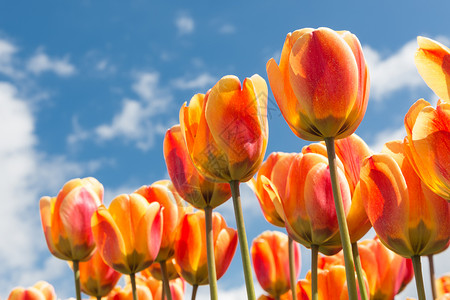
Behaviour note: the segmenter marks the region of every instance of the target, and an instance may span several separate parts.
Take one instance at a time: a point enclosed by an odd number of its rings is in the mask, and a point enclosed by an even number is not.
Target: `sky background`
[[[39,218],[39,198],[45,195],[55,196],[64,183],[71,178],[94,176],[105,186],[105,204],[121,193],[130,193],[140,187],[168,177],[163,156],[163,139],[166,129],[178,123],[179,107],[197,93],[204,93],[221,77],[228,74],[237,75],[241,80],[256,73],[267,79],[265,64],[272,56],[278,61],[287,32],[306,27],[329,27],[335,30],[348,30],[357,35],[363,47],[371,77],[370,99],[366,115],[357,132],[375,151],[379,151],[384,143],[404,136],[403,118],[409,107],[421,97],[435,103],[437,99],[420,78],[413,62],[417,35],[425,35],[450,46],[449,1],[259,1],[186,2],[178,1],[152,3],[140,0],[120,1],[17,1],[0,1],[0,213],[0,297],[5,299],[14,286],[30,286],[40,279],[53,283],[59,298],[74,297],[72,273],[66,263],[51,256],[47,249]],[[280,113],[273,96],[269,93],[269,138],[267,155],[273,151],[298,152],[306,143],[292,134]],[[265,222],[256,199],[246,186],[242,184],[242,198],[249,242],[264,230],[281,230]],[[238,248],[228,273],[219,281],[221,299],[245,299],[245,290]],[[450,271],[450,255],[448,251],[436,257],[437,276]],[[219,209],[231,227],[236,227],[230,200]],[[309,252],[302,247],[302,279],[309,268]],[[417,296],[412,282],[398,299]],[[208,288],[200,288],[198,299],[208,299]],[[257,294],[262,290],[256,282]]]

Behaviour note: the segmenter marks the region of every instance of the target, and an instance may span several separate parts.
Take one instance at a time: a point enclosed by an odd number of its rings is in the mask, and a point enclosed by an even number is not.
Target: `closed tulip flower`
[[[204,209],[208,207],[214,208],[228,200],[231,196],[231,192],[229,184],[225,183],[217,183],[207,180],[195,167],[189,155],[180,126],[176,125],[169,129],[166,133],[164,141],[164,155],[169,175],[175,188],[182,198],[198,209]]]
[[[288,34],[283,47],[279,66],[272,57],[267,64],[267,71],[270,85],[278,105],[286,121],[294,133],[302,139],[313,141],[318,141],[327,138],[343,138],[353,133],[361,122],[367,106],[369,91],[369,75],[362,50],[357,37],[347,31],[336,32],[327,28],[314,29],[306,28]]]
[[[109,300],[133,300],[133,292],[130,283],[123,288],[116,286],[112,292],[108,295],[106,299]],[[137,284],[136,289],[137,299],[142,300],[159,300],[158,298],[154,298],[150,290],[146,285],[142,284]]]
[[[265,231],[254,239],[251,248],[251,253],[256,276],[262,288],[272,296],[277,298],[289,291],[290,287],[289,261],[288,250],[288,235],[275,231]],[[294,250],[295,274],[295,279],[299,275],[300,269],[300,251],[298,245],[295,243]]]
[[[106,264],[122,274],[133,274],[142,270],[150,266],[153,262],[158,254],[161,245],[163,222],[163,218],[160,204],[156,203],[149,204],[143,196],[134,193],[129,195],[124,194],[117,197],[112,201],[108,209],[102,205],[95,213],[92,218],[92,230],[100,253]]]
[[[180,112],[180,123],[188,151],[195,166],[207,179],[218,182],[247,181],[256,173],[263,160],[267,144],[268,134],[267,111],[267,86],[263,78],[257,75],[245,79],[242,85],[239,79],[235,76],[226,76],[220,79],[206,95],[198,94],[193,97],[188,106],[184,104]]]
[[[138,278],[141,280],[141,284],[145,284],[150,290],[154,299],[162,299],[163,288],[163,284],[161,280],[155,278],[148,272],[141,272],[141,276]],[[170,285],[171,295],[173,300],[183,300],[184,296],[185,284],[183,278],[178,277],[170,280]],[[167,299],[167,295],[165,295],[164,299]],[[144,270],[147,271],[148,269]]]
[[[21,287],[17,287],[12,290],[9,295],[8,300],[56,300],[57,298],[55,291],[52,285],[44,281],[38,281],[35,285],[31,287],[26,289]]]
[[[79,263],[81,291],[88,295],[95,297],[104,297],[108,295],[111,290],[115,287],[122,274],[116,271],[105,263],[102,258],[99,252],[95,251],[93,256],[88,261]]]
[[[91,230],[90,221],[93,213],[102,202],[103,196],[103,186],[95,178],[74,179],[66,183],[56,197],[52,198],[48,197],[42,197],[40,201],[40,211],[42,224],[48,248],[53,255],[63,260],[76,261],[84,261],[89,259],[95,249],[95,244]]]
[[[161,281],[163,280],[163,276],[160,264],[155,262],[148,268],[140,272],[142,273],[140,274],[147,278],[151,277]],[[176,262],[177,261],[173,258],[169,260],[166,263],[167,272],[169,280],[173,280],[174,279],[179,278],[179,274],[178,274],[175,266]]]
[[[429,87],[443,100],[448,102],[450,99],[450,87],[449,83],[450,79],[450,49],[444,45],[438,42],[428,38],[419,36],[417,40],[419,47],[415,55],[415,64],[420,74]]]
[[[176,266],[180,274],[186,282],[194,286],[208,284],[207,262],[205,228],[205,216],[203,211],[198,211],[194,213],[186,214],[179,228],[175,244],[175,252]],[[234,255],[237,245],[237,235],[236,230],[228,227],[223,217],[219,213],[213,212],[213,236],[215,260],[217,279],[220,279],[226,271]]]
[[[450,103],[438,102],[436,109],[431,106],[428,102],[421,99],[416,102],[409,110],[405,117],[405,126],[407,134],[405,141],[405,151],[407,156],[415,170],[421,179],[433,192],[450,201],[450,175],[449,171],[450,161],[450,130]]]
[[[439,297],[450,296],[450,273],[445,275],[444,275],[436,280],[436,288],[437,296]]]

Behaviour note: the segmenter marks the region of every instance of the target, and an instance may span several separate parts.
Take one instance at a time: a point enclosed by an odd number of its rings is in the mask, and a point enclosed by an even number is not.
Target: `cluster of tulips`
[[[359,41],[351,32],[306,28],[287,34],[278,65],[273,58],[267,64],[268,80],[278,105],[289,126],[298,137],[313,142],[298,153],[271,153],[263,163],[268,139],[267,101],[268,89],[265,80],[256,74],[242,82],[235,76],[224,76],[206,94],[197,94],[180,109],[180,123],[167,131],[164,142],[164,154],[170,179],[143,186],[133,193],[116,197],[107,209],[102,203],[103,187],[95,178],[74,179],[66,183],[55,198],[43,197],[40,202],[42,225],[49,250],[53,255],[69,262],[74,271],[77,299],[81,299],[81,291],[98,299],[183,299],[185,282],[193,286],[193,300],[199,285],[209,284],[211,299],[218,299],[217,280],[227,271],[239,241],[248,300],[255,299],[251,264],[261,286],[267,293],[258,299],[393,299],[415,276],[419,300],[425,299],[421,262],[421,256],[428,256],[432,268],[433,255],[447,249],[450,236],[450,49],[428,38],[419,37],[415,61],[421,76],[440,99],[436,107],[422,99],[412,105],[405,117],[406,137],[401,141],[389,141],[380,154],[374,154],[362,139],[354,134],[365,114],[369,95],[369,73]],[[255,238],[249,252],[238,185],[246,181],[254,191],[267,221],[276,226],[285,227],[287,234],[267,231]],[[54,290],[48,283],[40,282],[30,289],[17,288],[11,292],[10,299],[57,299]],[[433,298],[450,299],[450,274],[435,280],[431,269]],[[228,227],[223,217],[212,210],[232,197],[237,230]],[[311,269],[304,279],[297,280],[300,270],[300,252],[298,243],[311,250]],[[371,240],[359,241],[372,227],[378,236]],[[128,275],[125,287],[115,286],[122,274]]]

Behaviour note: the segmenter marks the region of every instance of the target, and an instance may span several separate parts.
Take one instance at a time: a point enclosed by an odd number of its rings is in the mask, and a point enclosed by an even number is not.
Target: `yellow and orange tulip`
[[[417,40],[419,47],[415,55],[415,64],[420,74],[429,87],[433,90],[438,97],[447,102],[450,101],[450,49],[444,45],[438,42],[428,38],[419,36]]]
[[[225,76],[218,81],[206,95],[198,94],[193,97],[188,105],[184,104],[180,111],[180,125],[189,154],[195,166],[207,179],[218,182],[247,181],[257,172],[263,160],[267,145],[268,134],[267,109],[267,86],[263,78],[254,74],[251,78],[246,78],[242,84],[236,76]]]
[[[31,287],[26,289],[21,287],[17,287],[12,290],[9,295],[8,300],[56,300],[57,298],[55,291],[52,285],[44,281],[38,281],[35,285]]]
[[[148,272],[141,272],[141,276],[137,278],[149,288],[152,294],[154,299],[162,299],[163,285],[162,281],[155,278]],[[185,284],[183,278],[177,277],[179,278],[171,279],[169,282],[172,298],[174,300],[183,300],[184,298]],[[165,295],[164,299],[167,299],[167,295]],[[144,270],[147,271],[148,269]]]
[[[161,281],[163,280],[163,276],[161,268],[161,266],[159,263],[155,262],[148,268],[142,271],[141,270],[141,275],[147,278],[154,278]],[[175,266],[176,262],[177,261],[173,258],[166,261],[166,266],[168,275],[168,279],[171,280],[178,278],[179,278],[179,274],[178,274]]]
[[[164,219],[163,226],[163,231],[160,249],[155,261],[159,262],[166,261],[173,257],[174,253],[174,248],[175,234],[179,224],[186,213],[191,211],[192,207],[188,206],[178,194],[173,186],[171,181],[167,180],[162,180],[156,182],[149,186],[143,186],[134,192],[142,196],[150,203],[159,203],[163,208],[163,215]]]
[[[409,110],[405,117],[405,126],[407,134],[405,141],[405,152],[416,172],[422,180],[433,192],[450,201],[450,173],[449,169],[450,163],[450,132],[450,103],[438,102],[436,109],[431,106],[427,101],[420,99]]]
[[[84,261],[89,259],[95,249],[95,244],[91,229],[91,218],[96,209],[101,205],[103,197],[103,185],[94,178],[91,177],[87,178],[69,180],[63,187],[56,197],[42,197],[40,201],[40,210],[41,220],[48,248],[53,255],[60,259],[74,261]]]
[[[138,194],[134,193],[129,195],[125,194],[119,196],[113,199],[108,209],[102,204],[92,217],[92,231],[100,253],[105,263],[117,271],[123,274],[133,274],[142,270],[150,266],[158,255],[161,243],[163,226],[163,219],[162,210],[160,204],[156,202],[149,204],[145,198]]]
[[[256,276],[262,288],[272,296],[277,298],[289,291],[290,287],[289,261],[288,246],[288,236],[283,233],[275,231],[265,231],[254,239],[251,248],[252,261]],[[294,243],[294,261],[295,279],[299,275],[300,269],[300,251],[298,245]]]
[[[116,271],[105,263],[100,255],[99,251],[95,251],[92,257],[87,261],[79,263],[80,281],[81,291],[88,295],[95,297],[103,297],[108,295],[111,290],[115,287],[122,274]]]
[[[106,299],[109,300],[133,300],[133,296],[131,284],[127,284],[124,288],[119,287],[121,286],[116,286],[107,297]],[[149,288],[144,284],[137,284],[136,286],[136,290],[137,298],[140,300],[159,300],[158,298],[154,298]]]
[[[285,119],[293,132],[302,139],[313,141],[325,140],[323,138],[343,138],[353,133],[361,122],[367,107],[369,92],[369,73],[360,44],[356,36],[347,31],[336,31],[326,28],[313,29],[305,28],[288,34],[283,47],[279,66],[272,57],[266,65],[270,85],[278,105]]]
[[[182,198],[198,209],[203,209],[207,207],[215,208],[228,200],[231,196],[231,192],[229,184],[225,183],[217,183],[209,181],[197,171],[190,157],[179,125],[175,125],[166,132],[164,143],[164,155],[169,175],[175,188]]]
[[[444,275],[436,280],[435,285],[436,283],[436,293],[438,297],[442,297],[445,295],[450,296],[450,273],[445,275]]]
[[[411,281],[414,275],[412,261],[396,254],[388,249],[376,238],[374,239],[361,241],[358,246],[362,267],[366,275],[368,282],[370,295],[370,299],[375,300],[393,300],[395,295],[401,292],[406,285]]]
[[[382,154],[377,154],[365,159],[361,172],[361,194],[367,214],[381,242],[394,252],[405,257],[428,255],[437,253],[446,248],[450,237],[450,204],[427,188],[417,175],[404,153],[404,144],[400,141],[386,143]]]
[[[175,244],[175,257],[177,264],[175,265],[182,278],[191,285],[204,285],[209,283],[208,275],[206,246],[205,219],[205,215],[203,211],[198,211],[194,213],[186,214],[180,226]],[[234,255],[237,245],[237,231],[228,227],[223,217],[218,213],[214,212],[212,221],[213,239],[217,280],[220,279],[226,271]]]

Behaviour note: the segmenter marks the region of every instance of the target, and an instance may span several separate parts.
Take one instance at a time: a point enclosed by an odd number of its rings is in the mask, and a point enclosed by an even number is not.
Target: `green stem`
[[[238,236],[240,247],[244,273],[246,287],[248,300],[256,300],[252,276],[252,271],[251,266],[248,246],[241,204],[240,197],[239,185],[239,181],[233,180],[230,184],[232,195],[234,209]]]
[[[346,277],[348,289],[349,299],[354,300],[358,299],[354,269],[354,265],[350,238],[343,205],[337,172],[335,151],[334,138],[332,137],[330,138],[325,138],[327,152],[329,163],[329,167],[336,213],[338,221],[340,234],[344,256],[345,263]]]
[[[161,300],[165,300],[165,291],[164,282],[163,281],[161,282],[163,286],[162,285],[161,296]]]
[[[418,297],[419,300],[424,300],[426,299],[422,273],[420,256],[415,255],[411,258],[412,260],[414,271],[415,278],[417,291]]]
[[[292,300],[297,300],[296,287],[296,281],[297,281],[295,269],[295,253],[294,249],[295,245],[293,240],[289,235],[288,239],[289,257],[289,263],[290,281],[292,297]]]
[[[436,299],[437,297],[436,288],[435,273],[434,266],[434,262],[433,255],[428,255],[429,264],[430,274],[431,286],[433,299]]]
[[[207,256],[208,275],[210,290],[210,300],[218,300],[217,282],[216,273],[215,260],[213,240],[212,217],[213,208],[207,206],[204,210],[205,214],[206,239]]]
[[[165,295],[167,295],[167,299],[170,300],[172,300],[172,297],[170,287],[169,279],[166,265],[166,261],[161,261],[160,264],[161,270],[163,277],[163,288],[165,291]]]
[[[136,283],[135,277],[135,273],[129,274],[130,278],[132,289],[133,300],[138,300],[137,294]]]
[[[318,300],[318,249],[319,249],[318,245],[311,245],[311,290],[312,300]]]
[[[352,242],[352,246],[353,258],[355,262],[355,265],[358,282],[360,294],[361,296],[361,300],[367,300],[369,299],[367,293],[366,286],[364,280],[364,276],[360,258],[359,253],[357,242],[353,243]]]
[[[193,286],[191,300],[195,300],[196,298],[197,291],[198,289],[198,285],[196,284],[194,285]]]
[[[76,298],[77,300],[81,300],[81,295],[80,280],[79,261],[75,260],[73,262],[73,267],[75,286],[76,294]]]

